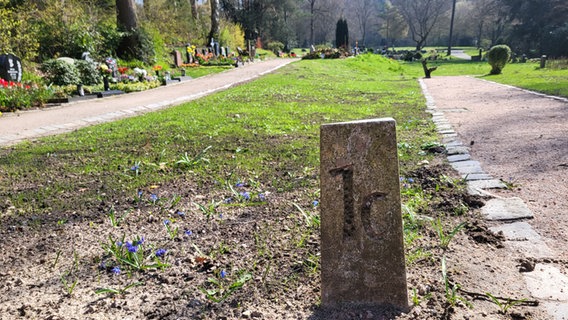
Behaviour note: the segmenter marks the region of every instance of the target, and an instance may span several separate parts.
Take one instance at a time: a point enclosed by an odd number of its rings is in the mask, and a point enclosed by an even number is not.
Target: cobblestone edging
[[[516,197],[508,198],[501,197],[490,192],[493,189],[503,189],[507,186],[501,181],[493,178],[490,174],[484,172],[479,162],[472,159],[467,146],[462,143],[443,112],[437,109],[434,99],[430,94],[424,80],[420,78],[419,82],[426,101],[426,111],[430,113],[445,146],[449,163],[467,182],[469,193],[479,195],[490,198],[482,209],[484,219],[500,223],[490,228],[493,233],[502,232],[506,239],[506,246],[519,253],[522,257],[536,262],[532,271],[523,273],[527,288],[533,297],[539,300],[553,320],[568,320],[568,277],[557,268],[549,263],[554,260],[554,253],[546,244],[538,233],[534,230],[530,224],[521,220],[534,218],[533,214],[522,199]],[[564,101],[568,101],[566,98],[550,96],[543,94],[506,85],[498,84],[507,87],[548,98]],[[446,109],[446,112],[468,112],[468,110],[461,108]]]

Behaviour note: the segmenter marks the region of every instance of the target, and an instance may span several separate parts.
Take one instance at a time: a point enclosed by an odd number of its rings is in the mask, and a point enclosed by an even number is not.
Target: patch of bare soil
[[[475,209],[465,212],[463,206],[478,208],[484,199],[467,196],[464,186],[447,179],[452,173],[448,165],[430,165],[409,174],[414,180],[412,184],[423,187],[427,205],[417,214],[423,221],[419,239],[407,248],[407,253],[424,252],[407,265],[410,313],[406,314],[387,309],[353,308],[326,310],[320,307],[320,299],[318,207],[312,203],[314,194],[306,191],[266,193],[262,195],[250,193],[251,199],[246,200],[245,192],[253,190],[254,186],[244,184],[233,187],[243,198],[230,193],[222,193],[209,186],[195,186],[189,181],[178,181],[124,201],[117,198],[83,212],[54,213],[50,216],[22,216],[15,213],[9,204],[5,204],[1,219],[0,244],[0,319],[322,319],[544,319],[527,301],[500,315],[498,306],[487,299],[486,291],[502,299],[527,297],[517,268],[501,244],[501,238],[491,233],[477,215]],[[103,249],[112,243],[126,253],[133,245],[142,256],[142,264],[166,263],[167,267],[136,270]],[[444,250],[430,220],[442,216],[445,231],[465,221],[466,226]],[[317,176],[301,177],[306,190],[317,191]],[[128,213],[116,228],[111,225],[108,214],[110,206],[114,206],[117,218]],[[222,205],[207,207],[213,199],[227,199]],[[192,202],[201,203],[206,210],[199,210]],[[160,195],[160,199],[150,198],[152,192]],[[172,202],[174,194],[184,196]],[[441,269],[445,260],[446,270]]]

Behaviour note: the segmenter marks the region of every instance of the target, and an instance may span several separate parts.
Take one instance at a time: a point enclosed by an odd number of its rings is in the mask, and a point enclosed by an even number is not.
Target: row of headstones
[[[7,81],[21,82],[22,78],[23,70],[21,60],[20,58],[12,54],[0,54],[0,78],[1,78]],[[105,60],[105,64],[112,70],[112,77],[118,77],[118,69],[117,64],[115,59],[109,57]],[[84,53],[82,57],[83,60],[94,62],[90,57],[88,53]],[[59,58],[62,59],[71,59],[69,58]]]
[[[218,42],[212,42],[210,47],[203,48],[199,48],[195,50],[196,53],[200,53],[204,55],[212,54],[216,57],[222,56],[223,57],[228,57],[231,52],[229,47],[224,47],[220,46]],[[177,50],[172,51],[171,53],[173,56],[175,66],[178,67],[182,66],[183,63],[189,64],[195,62],[195,58],[192,52],[190,44],[186,45],[186,58],[184,62],[181,52]]]

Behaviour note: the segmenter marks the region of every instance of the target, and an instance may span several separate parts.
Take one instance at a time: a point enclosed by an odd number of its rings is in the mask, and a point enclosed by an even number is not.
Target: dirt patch
[[[424,220],[419,239],[407,246],[407,253],[425,252],[407,265],[408,290],[413,307],[408,315],[392,310],[357,307],[329,310],[320,308],[319,232],[315,217],[319,215],[313,194],[318,188],[317,176],[304,177],[305,191],[279,192],[268,187],[240,183],[234,186],[235,193],[217,191],[213,186],[203,188],[181,181],[145,189],[140,196],[123,201],[118,196],[80,213],[67,212],[48,216],[20,216],[8,209],[2,218],[0,270],[0,288],[3,298],[0,304],[0,319],[98,319],[121,318],[152,319],[456,319],[540,319],[531,306],[515,306],[515,314],[500,315],[495,304],[468,294],[491,292],[504,297],[521,297],[524,291],[521,286],[509,285],[507,293],[500,291],[505,283],[519,283],[518,272],[505,271],[508,261],[499,236],[492,234],[474,212],[462,208],[481,199],[469,197],[447,165],[430,165],[410,173],[412,184],[421,188],[429,200],[419,213]],[[144,264],[165,263],[168,267],[137,270],[120,261],[106,249],[113,243],[122,242],[122,252],[136,245]],[[429,221],[443,216],[445,231],[465,221],[467,227],[454,238],[447,248],[441,248],[438,236]],[[118,226],[112,227],[108,214],[111,206],[115,207],[115,218],[123,217]],[[448,296],[447,285],[457,288],[454,296]],[[443,259],[447,266],[445,279],[440,265]],[[214,199],[224,199],[222,204],[209,206]],[[184,195],[174,203],[172,195]],[[256,193],[257,189],[270,190],[262,194]],[[160,194],[160,199],[153,199],[151,194]],[[200,210],[194,203],[199,203],[204,207]],[[160,248],[166,251],[158,257]]]

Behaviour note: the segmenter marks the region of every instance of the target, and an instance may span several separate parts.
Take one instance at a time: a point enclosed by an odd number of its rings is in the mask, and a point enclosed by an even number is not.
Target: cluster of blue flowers
[[[167,251],[167,250],[161,248],[161,249],[156,250],[155,255],[158,257],[163,258],[165,255]]]
[[[252,200],[252,196],[250,192],[246,191],[243,191],[239,192],[239,200],[250,201]],[[266,195],[262,193],[260,193],[256,196],[258,196],[258,201],[262,202],[266,201]],[[239,188],[243,188],[247,187],[247,185],[240,181],[235,184],[235,187]],[[228,204],[232,203],[236,200],[235,199],[231,197],[224,199],[224,203]]]
[[[410,185],[415,182],[413,178],[400,177],[399,179],[405,189],[411,188],[410,187]]]

